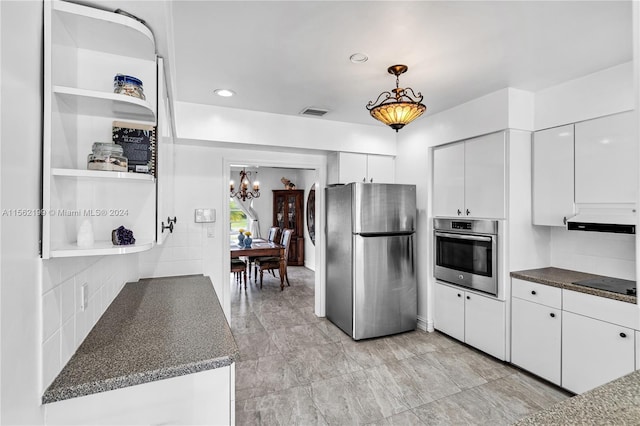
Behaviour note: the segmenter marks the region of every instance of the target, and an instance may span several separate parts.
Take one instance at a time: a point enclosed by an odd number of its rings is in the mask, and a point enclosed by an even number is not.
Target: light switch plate
[[[215,209],[207,209],[201,208],[199,209],[195,209],[195,223],[211,223],[215,222],[216,218],[216,213]]]

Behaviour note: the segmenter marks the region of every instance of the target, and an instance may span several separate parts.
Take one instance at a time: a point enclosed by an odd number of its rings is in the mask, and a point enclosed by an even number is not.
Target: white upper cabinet
[[[566,222],[574,213],[574,124],[534,132],[532,154],[533,192],[533,212],[532,221],[535,225],[558,226],[564,226]]]
[[[328,155],[328,184],[344,184],[355,182],[394,183],[395,179],[394,158],[390,156],[361,154],[357,153],[337,152]]]
[[[465,143],[465,212],[467,216],[493,218],[505,218],[505,132],[500,132],[473,139]]]
[[[152,174],[87,170],[87,158],[94,142],[112,142],[113,121],[122,121],[149,126],[156,126],[157,98],[157,72],[154,36],[147,27],[134,19],[118,14],[77,4],[58,1],[46,1],[44,5],[44,83],[42,208],[42,258],[119,254],[139,252],[152,248],[156,239],[156,177]],[[145,99],[114,93],[114,78],[117,73],[134,76],[142,80]],[[112,245],[111,233],[121,225],[133,231],[136,242],[131,245]],[[95,243],[87,247],[78,247],[77,240],[79,225],[86,220],[90,221]]]
[[[575,124],[575,203],[635,203],[637,198],[638,182],[638,145],[634,119],[635,114],[631,111],[582,122]]]
[[[395,183],[395,162],[393,157],[380,155],[367,155],[367,176],[369,181],[375,183]]]
[[[465,142],[459,142],[434,149],[433,159],[434,163],[433,169],[434,177],[433,206],[435,216],[460,216],[464,214],[463,211],[465,203],[465,181],[464,177],[465,173]]]
[[[441,216],[487,218],[505,218],[505,186],[506,180],[505,153],[505,132],[500,132],[483,136],[465,141],[447,145],[434,149],[434,196],[433,207],[435,216]]]

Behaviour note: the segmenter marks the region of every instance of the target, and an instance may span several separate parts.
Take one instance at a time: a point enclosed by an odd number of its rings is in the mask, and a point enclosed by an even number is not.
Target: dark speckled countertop
[[[209,277],[199,275],[150,279],[145,279],[135,283],[127,283],[94,327],[68,363],[43,395],[42,402],[47,403],[189,374],[231,365],[237,358],[239,352]]]
[[[511,277],[574,291],[598,296],[612,299],[635,304],[637,300],[637,296],[616,293],[604,290],[596,289],[575,284],[573,282],[582,280],[603,277],[598,275],[563,269],[552,267],[542,268],[511,272]]]

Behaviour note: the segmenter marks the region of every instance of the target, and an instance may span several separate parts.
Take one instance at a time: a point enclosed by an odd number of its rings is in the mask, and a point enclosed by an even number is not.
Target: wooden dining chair
[[[270,242],[280,242],[280,234],[281,230],[279,227],[275,226],[269,228],[267,240]],[[255,262],[258,257],[248,257],[249,267],[249,272],[250,272],[249,276],[251,279],[251,266],[253,263],[253,272],[254,282],[257,281],[257,266]]]
[[[279,270],[280,266],[280,258],[275,256],[273,257],[260,257],[255,260],[255,264],[260,271],[260,288],[262,288],[263,280],[263,275],[265,270],[271,270],[269,271]],[[287,271],[289,249],[293,230],[291,229],[284,229],[282,233],[282,238],[280,244],[285,247],[284,252],[285,265],[284,270],[284,277],[287,281],[287,285],[290,286]]]
[[[239,259],[231,259],[231,272],[233,272],[236,279],[236,283],[242,284],[242,277],[244,280],[244,287],[246,291],[247,275],[247,264],[243,261]]]

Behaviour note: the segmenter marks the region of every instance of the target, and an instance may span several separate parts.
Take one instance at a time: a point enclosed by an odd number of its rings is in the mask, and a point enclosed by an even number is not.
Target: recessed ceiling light
[[[366,54],[362,53],[354,53],[349,58],[352,63],[363,63],[367,61],[368,60],[368,56]]]
[[[235,92],[231,90],[227,89],[217,89],[213,92],[217,95],[223,97],[231,97],[235,95]]]

